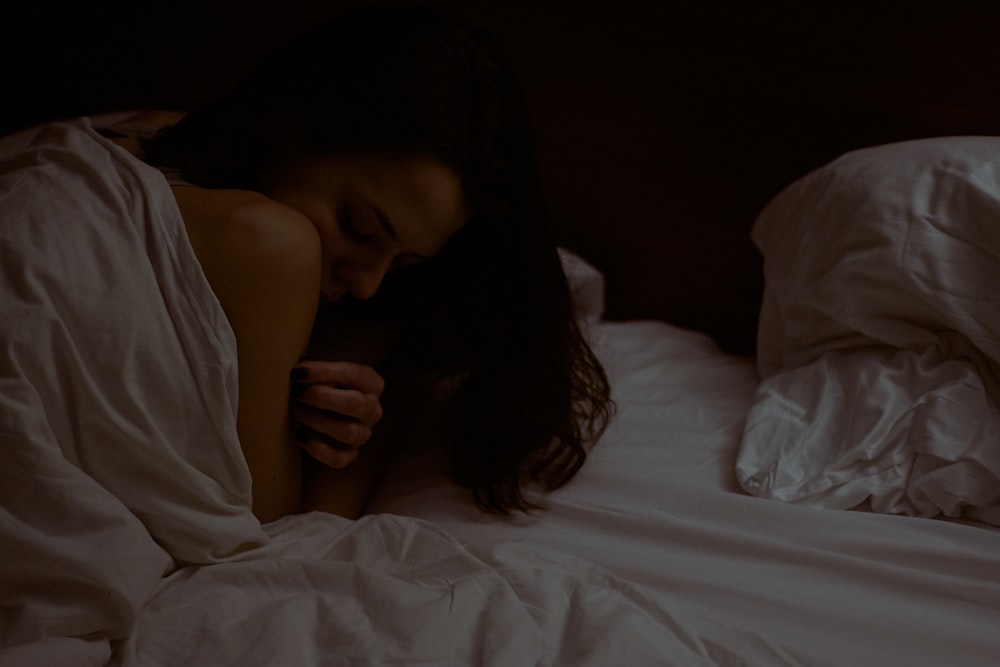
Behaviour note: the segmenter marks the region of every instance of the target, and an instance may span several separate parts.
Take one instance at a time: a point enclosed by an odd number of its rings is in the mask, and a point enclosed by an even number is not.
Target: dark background
[[[531,105],[551,210],[562,244],[587,258],[606,273],[609,318],[656,318],[709,332],[728,350],[752,354],[762,282],[761,261],[748,236],[754,217],[767,200],[795,178],[852,148],[918,137],[963,134],[1000,134],[1000,2],[973,1],[773,2],[543,2],[467,2],[435,1],[496,32],[521,72]],[[276,42],[354,2],[305,0],[95,3],[40,1],[8,7],[0,20],[0,55],[4,64],[0,128],[3,133],[56,118],[120,109],[188,109],[231,81]]]

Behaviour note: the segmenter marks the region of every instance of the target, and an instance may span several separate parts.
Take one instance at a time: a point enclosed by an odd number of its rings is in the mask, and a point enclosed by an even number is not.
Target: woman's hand
[[[292,371],[292,396],[291,415],[293,422],[293,432],[300,445],[314,458],[332,468],[339,469],[350,465],[357,457],[359,448],[371,438],[373,426],[382,418],[381,395],[384,389],[384,379],[370,367],[345,361],[332,362],[307,360],[299,363]]]

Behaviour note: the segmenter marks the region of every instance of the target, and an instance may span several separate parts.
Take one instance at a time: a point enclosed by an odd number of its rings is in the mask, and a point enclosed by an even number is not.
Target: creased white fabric
[[[0,142],[0,231],[3,347],[0,401],[0,665],[243,666],[272,665],[583,665],[942,665],[957,657],[965,667],[993,665],[1000,648],[1000,534],[976,527],[870,514],[828,512],[739,495],[732,469],[735,445],[757,378],[750,360],[722,356],[706,338],[653,323],[592,324],[591,334],[612,379],[621,414],[578,479],[552,497],[547,513],[508,520],[481,515],[452,483],[405,464],[395,468],[379,504],[385,513],[354,522],[319,513],[290,517],[262,527],[249,513],[249,478],[235,436],[235,355],[230,329],[196,264],[164,179],[77,122],[38,129]]]
[[[464,547],[443,531],[420,521],[387,515],[370,516],[353,523],[329,515],[315,514],[286,518],[267,527],[273,538],[263,557],[204,567],[189,567],[171,574],[144,612],[134,633],[116,655],[113,665],[202,665],[216,667],[252,665],[513,665],[563,666],[615,664],[696,666],[726,664],[789,664],[771,649],[739,629],[721,627],[679,605],[669,605],[640,587],[580,558],[534,544],[510,544]]]
[[[100,664],[112,641],[126,637],[137,613],[160,578],[177,562],[208,562],[229,557],[266,538],[249,510],[250,480],[235,433],[235,341],[189,245],[174,201],[159,174],[100,137],[85,120],[40,127],[3,139],[0,145],[0,504],[0,645],[9,650],[34,641],[53,664],[74,664],[54,656],[91,655],[80,664]]]
[[[764,666],[782,664],[866,667],[995,667],[1000,647],[1000,532],[984,525],[852,511],[835,511],[756,498],[740,491],[733,469],[746,411],[753,401],[757,375],[753,360],[722,355],[706,337],[653,322],[601,323],[591,328],[597,351],[610,377],[619,409],[615,422],[593,450],[585,467],[569,485],[543,498],[546,509],[530,516],[488,517],[477,511],[467,492],[448,480],[448,458],[435,450],[418,450],[394,467],[377,500],[374,510],[412,516],[433,522],[475,549],[537,543],[599,565],[670,609],[681,609],[706,623],[700,633],[704,646],[718,641],[741,658],[719,653],[716,664]],[[620,664],[664,664],[621,660]]]
[[[760,322],[758,363],[763,380],[747,422],[736,470],[743,488],[758,496],[836,508],[867,504],[879,511],[920,515],[968,516],[1000,525],[1000,137],[947,137],[880,146],[850,153],[793,184],[772,201],[756,222],[753,235],[765,258],[766,287]]]
[[[316,512],[261,526],[250,512],[250,479],[235,432],[236,383],[235,342],[195,259],[164,178],[103,139],[84,120],[38,128],[0,141],[0,252],[0,316],[3,320],[0,392],[0,667],[83,665],[221,667],[312,665],[605,665],[622,660],[635,665],[796,664],[754,635],[717,622],[577,556],[533,544],[464,546],[438,528],[411,518],[379,516],[353,522]]]
[[[603,274],[583,258],[569,250],[564,248],[559,248],[558,252],[563,270],[570,288],[571,300],[578,320],[586,326],[599,321],[603,318],[605,307],[605,283]]]

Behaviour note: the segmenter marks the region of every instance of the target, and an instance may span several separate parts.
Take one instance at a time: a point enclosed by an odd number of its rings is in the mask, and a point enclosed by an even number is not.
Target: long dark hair
[[[350,10],[301,34],[217,101],[191,113],[143,144],[144,158],[152,164],[177,169],[188,181],[204,187],[260,190],[287,161],[303,157],[348,152],[431,156],[457,172],[473,219],[448,242],[438,257],[402,280],[387,279],[369,310],[407,323],[389,366],[437,365],[464,378],[448,405],[448,435],[457,480],[471,489],[480,508],[498,512],[535,507],[523,494],[524,484],[535,481],[550,491],[568,482],[586,461],[585,443],[598,439],[613,412],[609,384],[576,320],[555,243],[545,219],[526,104],[518,80],[490,34],[460,22],[426,5],[388,8],[369,6]]]

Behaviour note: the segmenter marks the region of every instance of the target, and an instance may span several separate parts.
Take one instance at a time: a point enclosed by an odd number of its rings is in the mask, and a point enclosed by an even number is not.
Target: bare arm
[[[236,335],[238,349],[239,395],[237,425],[242,448],[253,479],[253,512],[264,522],[301,510],[301,451],[291,436],[288,409],[289,373],[306,348],[319,296],[320,249],[317,233],[309,221],[296,212],[253,193],[181,187],[174,189],[195,251]]]
[[[303,510],[321,510],[354,519],[365,513],[390,462],[397,453],[413,448],[437,447],[441,445],[441,419],[446,401],[461,381],[458,377],[440,377],[429,374],[390,378],[384,397],[385,416],[372,430],[372,438],[362,446],[353,449],[351,459],[342,466],[335,468],[308,457],[305,462],[303,504]],[[322,368],[324,362],[306,362],[310,366]]]
[[[349,467],[337,469],[328,466],[310,457],[306,457],[304,462],[302,510],[307,511],[324,511],[355,520],[364,514],[385,471],[391,456],[395,434],[383,424],[376,428],[370,441],[359,449],[356,457]]]

